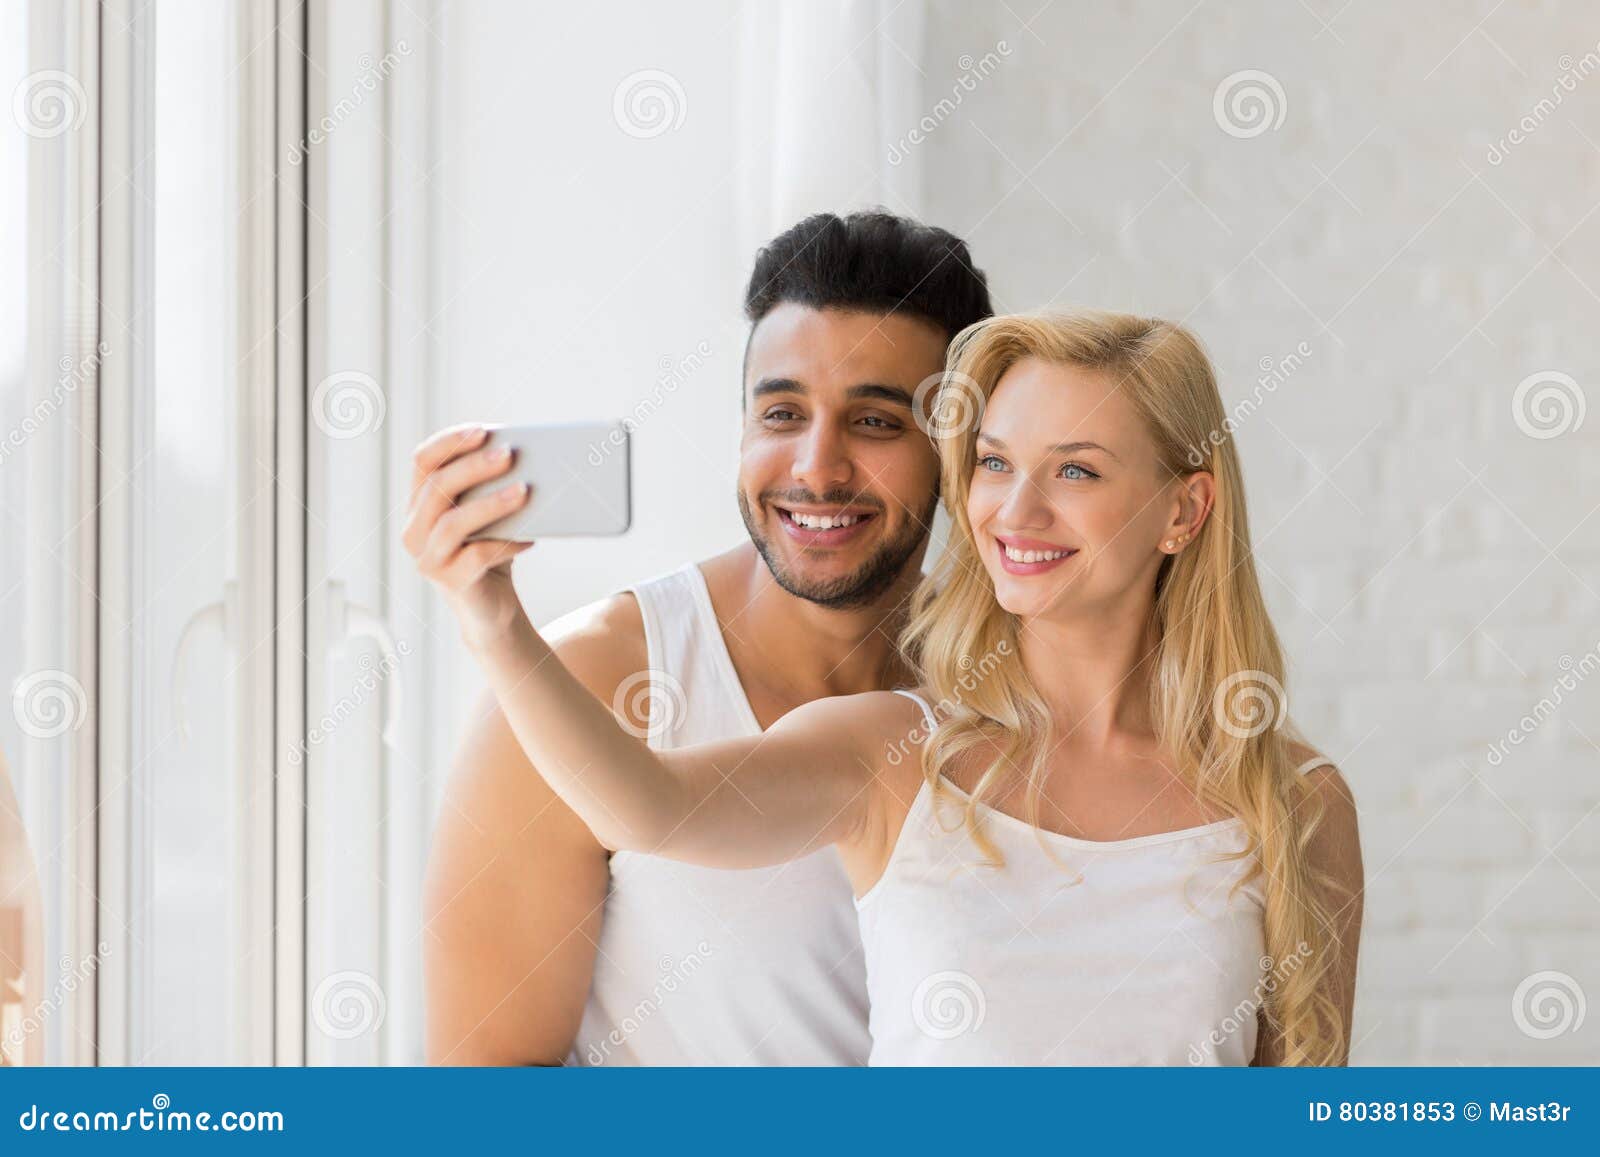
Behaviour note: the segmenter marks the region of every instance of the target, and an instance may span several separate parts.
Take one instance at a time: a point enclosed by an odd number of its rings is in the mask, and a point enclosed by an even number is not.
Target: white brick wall
[[[1356,1063],[1600,1064],[1600,671],[1578,682],[1550,718],[1496,767],[1488,749],[1553,689],[1563,667],[1600,646],[1600,393],[1600,71],[1578,72],[1600,58],[1600,14],[1584,3],[1392,5],[1324,2],[971,5],[948,0],[932,5],[923,69],[929,110],[985,52],[999,61],[917,145],[926,168],[926,216],[969,237],[1005,308],[1080,302],[1183,318],[1209,344],[1229,403],[1250,394],[1262,359],[1280,360],[1304,340],[1312,354],[1240,427],[1261,571],[1292,660],[1291,702],[1299,724],[1341,763],[1360,803],[1369,892],[1354,1049]],[[1560,437],[1532,438],[1514,421],[1513,392],[1530,373],[1571,374],[1593,414]],[[1223,79],[1245,68],[1268,72],[1284,90],[1282,125],[1252,137],[1229,136],[1213,115],[1213,96]],[[1597,1006],[1547,1040],[1520,1029],[1512,1005],[1519,983],[1543,969],[1565,973],[1568,996]],[[1495,165],[1487,154],[1526,115],[1536,126]],[[1534,111],[1565,74],[1576,79],[1558,107]]]

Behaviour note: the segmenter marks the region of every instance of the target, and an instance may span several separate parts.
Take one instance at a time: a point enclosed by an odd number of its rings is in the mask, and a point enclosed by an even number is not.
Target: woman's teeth
[[[861,520],[864,515],[817,516],[795,512],[789,512],[790,517],[795,523],[805,528],[825,530],[853,525]]]
[[[1006,557],[1012,561],[1023,563],[1030,563],[1055,560],[1073,552],[1069,548],[1057,551],[1029,551],[1018,550],[1008,545],[1002,544]]]

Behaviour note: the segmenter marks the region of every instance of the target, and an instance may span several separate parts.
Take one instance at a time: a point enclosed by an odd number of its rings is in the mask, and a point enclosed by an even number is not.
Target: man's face
[[[747,354],[738,502],[750,537],[782,589],[823,606],[846,608],[866,605],[882,595],[923,549],[938,499],[938,459],[932,442],[912,418],[913,397],[920,383],[943,369],[948,338],[938,326],[914,317],[808,307],[784,302],[756,325]]]

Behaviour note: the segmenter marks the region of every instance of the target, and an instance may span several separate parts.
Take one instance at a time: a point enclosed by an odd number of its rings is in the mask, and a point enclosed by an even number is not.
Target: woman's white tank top
[[[932,788],[921,785],[881,879],[856,903],[866,957],[873,1065],[1247,1065],[1256,1048],[1258,1008],[1276,985],[1304,960],[1274,962],[1265,956],[1260,881],[1245,884],[1230,898],[1230,887],[1248,871],[1250,860],[1214,862],[1215,856],[1245,847],[1243,822],[1232,819],[1172,832],[1112,841],[1089,841],[1036,829],[1022,819],[980,804],[981,823],[1006,858],[1003,869],[988,868],[961,820],[965,794],[946,779],[952,804],[936,809]],[[921,704],[929,729],[937,725],[925,699],[913,691],[900,692]],[[1299,768],[1302,773],[1329,761],[1318,757]],[[1044,853],[1041,838],[1061,863]]]
[[[647,855],[617,852],[610,859],[611,874],[592,986],[570,1063],[586,1065],[864,1065],[869,1047],[864,967],[850,884],[835,850],[829,848],[787,864],[752,871],[706,868]],[[630,588],[638,600],[648,649],[649,682],[630,689],[637,697],[652,696],[650,747],[665,750],[761,732],[727,650],[702,573],[693,563]]]

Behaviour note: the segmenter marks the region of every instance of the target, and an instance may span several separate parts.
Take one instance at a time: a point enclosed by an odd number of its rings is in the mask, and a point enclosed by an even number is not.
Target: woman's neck
[[[1148,703],[1156,640],[1150,606],[1147,602],[1071,618],[1036,617],[1019,622],[1019,654],[1027,675],[1054,714],[1060,733],[1098,746],[1120,735],[1151,735],[1153,728]]]

